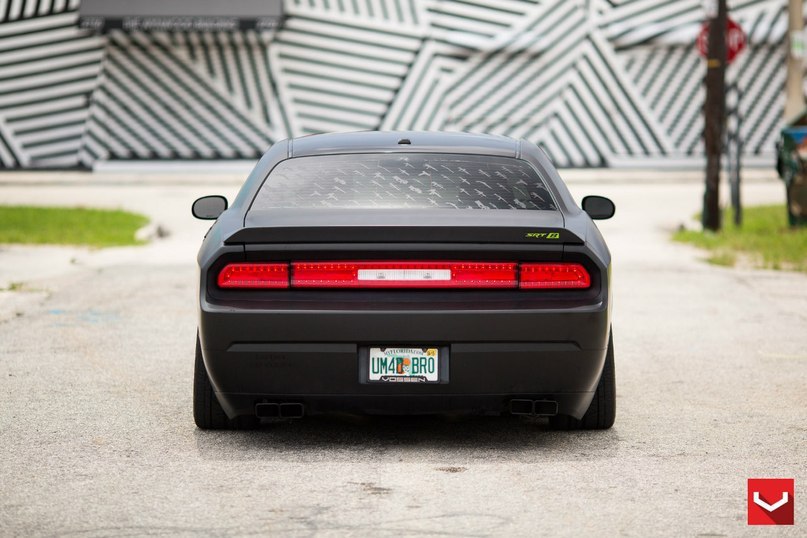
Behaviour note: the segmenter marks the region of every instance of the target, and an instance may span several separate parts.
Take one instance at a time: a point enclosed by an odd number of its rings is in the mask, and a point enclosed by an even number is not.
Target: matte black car
[[[549,417],[550,425],[563,429],[607,429],[615,422],[615,384],[611,320],[610,253],[592,218],[610,218],[615,208],[607,198],[587,197],[579,209],[548,157],[535,144],[503,137],[457,133],[394,132],[362,132],[310,136],[277,142],[261,158],[230,207],[222,197],[204,197],[194,202],[193,215],[216,220],[199,250],[199,312],[194,391],[194,418],[200,428],[243,428],[269,421],[337,411],[376,414],[424,414],[459,411],[492,414],[507,413]]]

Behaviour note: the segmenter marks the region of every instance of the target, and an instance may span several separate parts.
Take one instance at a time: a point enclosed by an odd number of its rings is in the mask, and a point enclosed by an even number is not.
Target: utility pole
[[[804,110],[805,106],[803,91],[803,63],[804,49],[803,26],[803,0],[789,0],[789,30],[788,37],[789,49],[787,57],[787,68],[786,97],[784,115],[786,121],[791,121]]]
[[[706,173],[702,223],[704,230],[719,231],[721,226],[721,218],[719,202],[719,187],[725,115],[725,76],[727,53],[726,40],[727,18],[727,0],[718,0],[717,16],[710,21],[708,40],[707,74],[705,78],[706,94],[704,109],[705,127],[704,131],[706,158]]]

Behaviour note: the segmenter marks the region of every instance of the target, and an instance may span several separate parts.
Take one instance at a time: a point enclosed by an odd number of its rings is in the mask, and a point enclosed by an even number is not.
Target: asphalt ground
[[[703,252],[668,241],[669,232],[698,210],[702,186],[672,174],[646,173],[650,181],[602,181],[596,171],[570,174],[574,195],[605,194],[616,202],[618,215],[600,226],[614,253],[614,326],[618,398],[615,428],[601,432],[550,432],[544,423],[507,417],[324,417],[276,425],[254,432],[213,432],[196,430],[190,413],[195,322],[195,252],[208,225],[190,218],[189,205],[196,196],[209,193],[235,194],[238,178],[214,176],[3,176],[0,180],[0,202],[121,207],[146,213],[170,235],[143,247],[95,250],[73,248],[0,246],[0,340],[0,536],[253,535],[308,536],[370,535],[375,536],[730,536],[747,535],[804,536],[807,519],[807,287],[807,274],[712,267],[701,260]],[[746,479],[754,477],[795,477],[796,526],[773,528],[746,526]],[[747,204],[783,201],[782,184],[761,180],[746,185],[743,193]]]

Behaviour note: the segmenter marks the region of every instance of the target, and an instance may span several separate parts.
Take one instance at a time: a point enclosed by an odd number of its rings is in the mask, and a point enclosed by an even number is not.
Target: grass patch
[[[672,235],[675,241],[692,244],[710,252],[707,261],[717,265],[734,266],[739,259],[749,261],[755,268],[780,269],[807,272],[807,227],[791,229],[788,225],[785,205],[772,205],[743,208],[743,224],[741,228],[736,228],[733,223],[733,212],[729,210],[723,212],[723,229],[717,233],[704,231],[681,230]]]
[[[0,206],[0,243],[73,245],[83,245],[95,247],[124,246],[141,244],[143,242],[135,239],[135,232],[147,223],[148,219],[144,216],[119,210],[110,210],[74,208],[17,206]]]

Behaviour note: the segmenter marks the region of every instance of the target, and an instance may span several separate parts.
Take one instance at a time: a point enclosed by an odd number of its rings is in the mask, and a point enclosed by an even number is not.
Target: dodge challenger
[[[199,251],[198,335],[196,345],[193,405],[196,426],[206,429],[240,429],[274,421],[338,411],[371,414],[421,414],[461,412],[542,416],[556,429],[608,429],[615,419],[615,382],[611,314],[611,255],[593,219],[610,219],[615,207],[606,197],[588,196],[578,206],[547,155],[531,142],[490,135],[414,132],[359,132],[305,136],[275,143],[258,162],[230,206],[222,196],[206,196],[193,203],[192,212],[197,218],[215,220]]]

